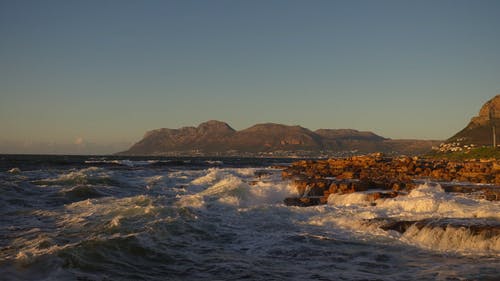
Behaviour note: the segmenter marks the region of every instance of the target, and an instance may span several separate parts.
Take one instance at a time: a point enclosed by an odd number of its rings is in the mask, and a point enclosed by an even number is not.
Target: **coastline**
[[[339,195],[358,192],[368,193],[368,200],[375,200],[379,198],[391,198],[401,195],[405,195],[422,183],[428,182],[438,184],[447,192],[455,192],[467,194],[474,194],[487,200],[494,201],[500,200],[500,161],[492,159],[466,160],[450,160],[400,156],[401,157],[386,157],[379,153],[363,156],[357,156],[337,159],[319,160],[303,160],[292,163],[290,167],[283,170],[282,175],[283,180],[292,180],[299,197],[284,199],[287,205],[309,206],[327,203],[330,195]]]

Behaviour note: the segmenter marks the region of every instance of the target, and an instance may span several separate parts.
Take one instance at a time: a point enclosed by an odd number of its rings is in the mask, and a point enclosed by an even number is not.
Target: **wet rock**
[[[500,187],[496,186],[484,185],[462,184],[443,183],[442,182],[441,186],[445,192],[453,192],[458,193],[473,194],[478,198],[484,199],[490,201],[500,201]]]
[[[392,192],[379,192],[369,193],[367,196],[367,200],[371,201],[375,201],[379,199],[394,198],[401,194],[395,191],[390,191]]]
[[[285,205],[290,206],[296,206],[305,207],[319,205],[321,204],[320,199],[320,198],[300,197],[292,197],[288,198],[285,198],[284,201]]]
[[[481,235],[487,237],[500,237],[500,222],[495,220],[483,219],[478,219],[474,220],[466,219],[444,218],[440,219],[427,219],[415,221],[400,221],[392,219],[385,219],[375,218],[377,219],[366,220],[366,224],[376,224],[380,229],[396,231],[400,233],[405,233],[411,226],[421,229],[426,228],[431,229],[435,229],[439,228],[443,230],[450,228],[458,229],[462,228],[468,231],[473,235]]]
[[[466,161],[462,162],[443,160],[428,160],[420,158],[401,157],[387,158],[380,154],[361,156],[339,159],[319,160],[315,161],[309,160],[294,162],[282,172],[283,179],[292,179],[298,192],[302,196],[323,196],[327,198],[330,194],[342,194],[376,189],[400,192],[407,192],[416,187],[416,180],[428,180],[440,182],[451,182],[456,181],[473,183],[500,184],[500,164],[496,160],[480,161]],[[499,191],[500,187],[478,187],[471,184],[469,188],[458,185],[444,186],[446,192],[463,192],[468,193],[481,191],[485,200],[499,200],[500,195]],[[325,198],[320,202],[326,202]]]
[[[255,177],[260,179],[264,177],[268,177],[272,175],[273,174],[272,171],[268,170],[256,170],[254,173],[254,175]]]

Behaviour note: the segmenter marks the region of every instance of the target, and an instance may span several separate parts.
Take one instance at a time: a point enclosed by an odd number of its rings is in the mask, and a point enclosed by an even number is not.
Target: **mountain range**
[[[200,124],[196,127],[185,127],[178,129],[169,129],[165,128],[153,130],[146,133],[143,138],[126,151],[117,154],[122,155],[154,155],[177,156],[279,156],[287,157],[294,156],[344,155],[377,152],[382,152],[392,154],[405,154],[412,155],[427,152],[440,141],[428,140],[392,140],[378,135],[372,132],[360,131],[349,129],[321,129],[313,131],[303,127],[271,123],[256,124],[246,129],[237,131],[225,122],[212,120]]]

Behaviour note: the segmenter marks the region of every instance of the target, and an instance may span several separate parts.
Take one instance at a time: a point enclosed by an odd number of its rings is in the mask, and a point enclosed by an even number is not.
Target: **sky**
[[[112,153],[124,149],[141,138],[148,129],[190,127],[211,119],[225,121],[238,130],[266,122],[300,125],[313,130],[321,128],[348,128],[371,131],[388,138],[446,139],[464,127],[485,102],[500,92],[500,1],[473,0],[391,1],[291,1],[260,0],[198,1],[134,1],[120,0],[52,1],[0,0],[0,153]]]

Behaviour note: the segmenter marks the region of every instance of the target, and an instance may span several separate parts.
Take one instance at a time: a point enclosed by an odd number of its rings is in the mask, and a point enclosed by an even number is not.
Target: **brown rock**
[[[378,189],[393,191],[397,193],[384,193],[371,195],[373,199],[396,195],[403,191],[407,192],[418,186],[413,180],[422,178],[432,180],[449,182],[456,181],[480,183],[495,183],[500,184],[500,170],[494,169],[496,162],[489,161],[485,162],[476,161],[458,162],[453,162],[442,160],[435,160],[415,159],[406,157],[394,158],[386,158],[378,156],[361,156],[342,159],[333,159],[317,161],[299,161],[294,163],[282,173],[283,179],[294,179],[294,185],[301,196],[311,196],[319,198],[316,203],[324,203],[330,194],[341,194]],[[478,191],[477,185],[454,185],[456,186],[443,184],[444,191],[453,192],[464,192],[469,193]],[[480,189],[488,200],[498,200],[498,194],[494,188]],[[303,202],[302,205],[312,204]]]

